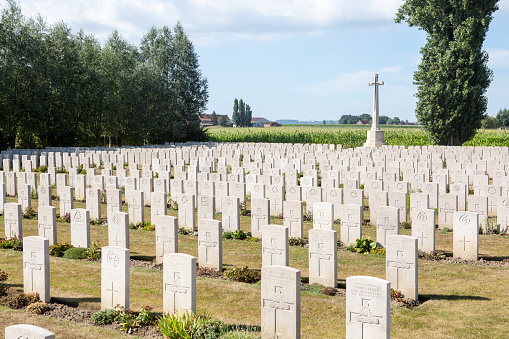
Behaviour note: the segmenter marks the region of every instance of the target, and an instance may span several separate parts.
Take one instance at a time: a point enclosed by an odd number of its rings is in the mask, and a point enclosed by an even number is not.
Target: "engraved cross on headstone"
[[[372,325],[380,325],[380,320],[384,318],[381,316],[376,316],[371,313],[371,307],[369,299],[361,298],[362,302],[361,313],[350,312],[350,321],[354,321],[360,323],[361,323],[361,334],[360,338],[364,338],[363,334],[364,326],[365,324]]]
[[[53,227],[53,225],[49,224],[47,220],[47,216],[44,216],[42,221],[43,222],[39,223],[39,227],[43,230],[43,234],[45,238],[46,236],[46,232],[47,230],[51,230]]]
[[[118,290],[114,290],[113,286],[114,284],[113,280],[111,283],[111,289],[107,289],[108,292],[111,292],[111,305],[113,308],[114,304],[114,298],[113,296],[114,292],[119,292]]]
[[[341,226],[346,227],[348,228],[347,237],[348,241],[352,241],[354,239],[350,239],[351,232],[350,232],[352,228],[356,228],[359,227],[359,224],[353,221],[352,222],[353,217],[352,214],[348,214],[347,220],[342,220],[341,222]]]
[[[279,286],[275,286],[274,296],[274,300],[268,299],[263,299],[263,307],[275,310],[274,311],[274,327],[273,338],[283,338],[283,334],[281,332],[280,327],[283,327],[277,325],[283,321],[277,322],[279,312],[279,314],[284,311],[293,311],[294,305],[293,303],[284,302],[282,292],[283,288]]]
[[[318,260],[318,276],[321,277],[323,272],[322,267],[321,267],[323,263],[324,260],[329,261],[331,260],[332,255],[326,254],[324,252],[324,243],[318,243],[318,247],[317,252],[311,252],[309,253],[310,257],[310,259],[314,259]]]
[[[270,264],[271,266],[273,263],[273,256],[276,255],[281,255],[283,254],[283,250],[277,248],[277,239],[275,238],[271,238],[271,242],[270,247],[264,247],[263,249],[263,253],[266,253],[270,254],[270,259],[271,257]]]
[[[178,294],[187,294],[188,292],[189,287],[182,286],[180,280],[180,272],[174,272],[174,274],[173,283],[166,283],[163,289],[167,292],[171,292],[173,295],[173,309],[176,309],[177,297]]]
[[[406,270],[410,269],[413,264],[411,263],[406,263],[405,260],[404,251],[400,250],[397,251],[397,256],[396,261],[387,261],[387,267],[396,269],[396,290],[399,289],[399,277],[400,269],[402,269]]]
[[[206,232],[205,241],[201,241],[199,242],[199,246],[205,247],[205,259],[206,263],[209,263],[209,248],[213,248],[217,247],[218,243],[213,241],[212,242],[211,232]]]
[[[461,241],[459,242],[464,244],[464,251],[466,251],[466,243],[467,243],[471,242],[466,240],[466,236],[463,236],[463,240],[459,240]]]
[[[34,273],[34,271],[41,271],[42,269],[42,264],[37,264],[36,261],[37,255],[36,257],[36,252],[31,252],[31,258],[30,262],[24,262],[25,268],[30,270],[31,278],[31,283],[30,290],[33,290],[34,281],[33,277]]]
[[[156,237],[156,242],[158,242],[162,243],[163,250],[161,255],[159,256],[162,257],[169,251],[165,250],[166,246],[164,245],[168,244],[169,247],[173,241],[173,237],[170,236],[168,231],[167,227],[163,227],[162,230],[162,235]]]

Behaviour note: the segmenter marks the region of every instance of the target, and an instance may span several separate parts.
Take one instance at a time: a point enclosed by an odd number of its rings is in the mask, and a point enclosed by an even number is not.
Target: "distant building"
[[[267,122],[269,123],[264,123],[263,127],[281,127],[282,125],[276,122]]]
[[[199,115],[201,122],[200,121],[200,126],[206,127],[211,126],[213,126],[212,119],[212,114],[203,114]],[[227,115],[223,115],[226,117],[228,125],[232,123]],[[217,126],[219,123],[219,118],[222,116],[218,114],[216,115],[217,119]]]
[[[360,120],[355,124],[360,125],[368,125],[372,123],[368,120],[366,120],[362,119],[364,120]]]
[[[267,123],[270,123],[270,121],[262,117],[254,117],[251,119],[251,123],[252,127],[265,127],[266,122]]]

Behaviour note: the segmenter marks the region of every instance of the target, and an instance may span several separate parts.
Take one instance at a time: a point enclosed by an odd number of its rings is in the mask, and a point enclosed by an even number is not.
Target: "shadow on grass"
[[[24,287],[23,284],[14,284],[4,283],[5,286],[9,288],[20,287]]]
[[[55,297],[51,297],[51,302],[56,303],[63,304],[72,307],[78,307],[80,303],[89,302],[101,302],[101,298],[100,297],[80,298],[67,298]]]
[[[453,301],[462,300],[473,300],[486,301],[490,301],[491,299],[489,298],[477,296],[465,295],[450,295],[430,294],[419,294],[419,301],[424,302],[424,301],[433,300],[449,300]]]
[[[156,257],[157,256],[143,255],[133,255],[133,253],[131,253],[130,258],[131,259],[143,261],[154,262]]]
[[[509,256],[486,256],[482,254],[479,254],[479,259],[481,259],[481,258],[487,261],[509,261]]]

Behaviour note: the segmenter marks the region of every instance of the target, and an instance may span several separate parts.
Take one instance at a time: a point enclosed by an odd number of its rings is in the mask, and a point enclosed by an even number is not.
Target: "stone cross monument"
[[[373,109],[373,113],[372,126],[371,130],[367,131],[367,140],[363,147],[379,147],[387,144],[384,142],[384,131],[379,130],[379,108],[378,85],[384,85],[384,81],[380,82],[378,80],[378,74],[374,74],[374,82],[369,82],[369,86],[374,86]]]

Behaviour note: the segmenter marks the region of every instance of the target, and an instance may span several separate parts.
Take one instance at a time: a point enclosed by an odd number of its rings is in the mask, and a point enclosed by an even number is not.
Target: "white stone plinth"
[[[386,145],[386,144],[384,140],[384,131],[378,130],[368,130],[367,133],[367,140],[365,144],[364,143],[364,147],[380,147]]]

